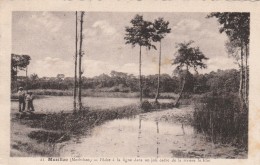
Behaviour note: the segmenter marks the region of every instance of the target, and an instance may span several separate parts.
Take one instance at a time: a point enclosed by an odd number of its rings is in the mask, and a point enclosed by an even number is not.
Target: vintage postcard
[[[2,0],[0,5],[1,77],[1,139],[0,164],[51,164],[58,163],[91,164],[187,164],[193,163],[202,164],[260,164],[259,103],[260,86],[259,81],[259,56],[260,1],[164,1],[160,0],[148,1],[102,1],[80,0],[34,1],[12,1]]]

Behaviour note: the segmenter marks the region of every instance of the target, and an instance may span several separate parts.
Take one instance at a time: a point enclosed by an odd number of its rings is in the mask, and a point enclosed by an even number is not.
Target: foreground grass
[[[76,136],[87,134],[92,128],[105,122],[109,120],[118,119],[126,117],[130,117],[138,114],[142,112],[138,105],[131,105],[118,108],[111,109],[97,110],[93,111],[87,107],[81,111],[74,113],[66,113],[38,114],[19,114],[13,115],[12,120],[11,133],[12,131],[11,140],[11,156],[60,156],[57,150],[59,149],[55,148],[56,144],[69,140]]]
[[[58,156],[58,153],[56,149],[55,151],[55,144],[46,142],[40,143],[36,140],[35,139],[31,139],[28,135],[32,132],[42,130],[37,128],[32,128],[25,125],[23,125],[17,120],[19,119],[12,119],[11,124],[11,129],[10,133],[11,139],[10,148],[11,146],[10,155],[12,157],[30,157],[43,156],[41,155],[48,156]]]
[[[125,117],[129,117],[137,114],[141,112],[137,105],[129,105],[131,106],[126,106],[117,108],[109,109],[97,110],[93,111],[87,108],[84,109],[80,111],[73,113],[62,113],[64,112],[45,114],[47,115],[37,119],[33,115],[30,120],[22,120],[26,123],[25,124],[33,128],[42,128],[48,130],[57,130],[65,132],[68,134],[81,134],[87,128],[93,127],[102,123],[108,120],[119,119]]]

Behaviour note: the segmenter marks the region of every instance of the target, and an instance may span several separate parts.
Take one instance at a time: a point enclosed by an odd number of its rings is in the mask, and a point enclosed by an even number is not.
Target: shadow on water
[[[140,149],[140,145],[141,133],[142,129],[141,131],[141,126],[142,118],[140,114],[139,117],[139,127],[138,134],[137,147],[137,157],[140,157],[139,153]]]
[[[157,159],[159,156],[159,146],[160,142],[159,141],[159,134],[158,136],[159,132],[159,123],[157,119],[156,123],[157,129]]]

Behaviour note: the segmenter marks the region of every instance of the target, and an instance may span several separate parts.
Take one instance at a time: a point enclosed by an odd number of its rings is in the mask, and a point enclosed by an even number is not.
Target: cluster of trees
[[[248,77],[249,73],[248,62],[249,51],[250,19],[250,13],[240,13],[234,12],[230,13],[226,12],[222,13],[219,12],[209,13],[208,18],[215,17],[220,24],[219,32],[221,33],[225,32],[228,37],[228,40],[226,44],[227,52],[237,60],[240,70],[240,75],[239,96],[242,102],[248,107],[248,83],[249,79]],[[160,82],[160,73],[161,51],[161,41],[166,35],[166,34],[171,32],[171,28],[168,28],[169,22],[162,19],[164,18],[160,18],[152,22],[144,20],[142,16],[137,15],[130,21],[132,25],[131,27],[126,27],[126,37],[125,35],[126,44],[131,44],[134,48],[136,45],[140,47],[139,60],[139,82],[140,100],[142,103],[143,86],[141,69],[142,59],[141,53],[142,47],[151,48],[156,49],[154,42],[160,42],[159,61],[159,70],[157,86],[157,92],[155,100],[156,102],[159,96]],[[176,103],[177,104],[182,95],[185,86],[188,73],[190,68],[193,68],[197,73],[197,67],[202,69],[207,67],[204,62],[204,61],[208,59],[200,50],[198,47],[192,47],[191,45],[194,41],[189,41],[191,42],[177,44],[178,49],[176,53],[177,54],[172,64],[177,65],[176,72],[181,73],[186,72],[182,82],[182,89]]]
[[[223,94],[221,96],[214,94],[205,96],[201,100],[204,104],[197,107],[194,116],[195,127],[198,131],[206,133],[211,139],[213,143],[219,141],[223,143],[230,143],[240,147],[244,147],[247,151],[248,145],[248,83],[249,79],[248,77],[249,73],[248,62],[249,51],[250,19],[250,13],[242,13],[234,12],[230,13],[226,12],[222,13],[210,13],[207,18],[215,17],[220,24],[219,31],[220,33],[224,33],[228,36],[228,40],[225,45],[229,55],[235,58],[239,67],[239,74],[234,72],[230,72],[228,80],[224,82],[213,80],[208,82],[215,87],[222,86],[229,86],[233,84],[235,88],[231,90],[237,91],[237,95],[230,95],[230,89],[224,88]],[[240,82],[236,86],[234,82]],[[211,91],[215,91],[214,87]]]
[[[239,88],[239,71],[234,69],[229,70],[220,70],[204,74],[191,74],[190,72],[186,73],[185,71],[179,74],[179,76],[171,76],[167,74],[162,74],[160,80],[160,91],[163,92],[176,93],[185,92],[198,94],[210,92],[214,92],[218,94],[229,93],[237,93]],[[133,75],[121,72],[111,71],[110,75],[104,74],[90,78],[82,77],[82,89],[92,89],[97,91],[116,92],[139,92],[139,84],[138,86],[139,78]],[[55,77],[45,77],[39,78],[37,74],[33,74],[28,77],[28,79],[25,77],[18,77],[18,84],[25,87],[27,82],[28,89],[48,89],[71,90],[74,88],[74,77],[64,77],[59,74]],[[143,92],[146,97],[155,97],[157,93],[157,82],[158,74],[153,75],[142,76],[143,84]],[[186,84],[184,89],[182,89],[182,84],[185,78],[185,84]]]
[[[30,63],[31,57],[29,55],[25,55],[11,54],[11,88],[15,88],[15,85],[17,89],[17,75],[20,70],[25,71],[26,71],[26,78],[27,76],[27,67]]]
[[[161,54],[161,46],[162,40],[166,35],[166,34],[171,32],[171,29],[167,26],[169,26],[169,21],[165,21],[161,18],[155,19],[154,22],[147,21],[143,19],[143,16],[137,15],[129,22],[133,25],[130,27],[126,27],[126,37],[125,35],[126,44],[131,44],[134,48],[137,44],[140,50],[139,55],[139,82],[140,98],[140,102],[142,102],[143,88],[142,75],[141,70],[142,58],[141,53],[142,47],[157,49],[153,42],[160,42],[159,57],[158,77],[157,86],[157,90],[155,99],[156,103],[159,97],[160,83]],[[190,68],[193,68],[197,72],[198,67],[202,69],[206,67],[204,60],[208,60],[198,47],[192,47],[191,45],[194,41],[189,41],[191,42],[177,44],[178,51],[176,53],[176,57],[174,60],[173,65],[177,65],[176,70],[179,73],[185,70],[186,74],[185,75],[182,84],[182,89],[178,98],[175,104],[177,105],[182,95],[186,82],[186,78],[188,74]]]
[[[167,26],[169,26],[169,22],[168,21],[164,21],[163,18],[159,18],[151,22],[143,19],[143,16],[139,15],[137,15],[130,21],[132,25],[133,26],[129,27],[127,26],[125,30],[126,30],[125,38],[124,39],[126,40],[126,44],[130,44],[134,47],[138,45],[140,50],[139,55],[139,80],[140,98],[140,102],[142,102],[143,89],[142,74],[141,65],[142,67],[142,56],[141,51],[142,53],[142,47],[145,47],[149,49],[151,48],[156,49],[156,46],[152,43],[155,42],[159,42],[160,44],[159,57],[159,64],[158,79],[157,92],[155,100],[157,101],[158,97],[159,97],[160,81],[161,56],[161,43],[162,39],[166,36],[166,34],[171,32],[171,29]]]
[[[250,27],[250,13],[240,12],[241,13],[235,12],[231,12],[233,13],[227,12],[222,13],[218,12],[215,12],[208,15],[208,18],[215,17],[220,24],[219,32],[221,33],[225,33],[228,37],[228,42],[227,40],[226,46],[228,53],[237,60],[237,63],[240,69],[240,76],[239,95],[241,102],[245,104],[247,108],[248,106],[248,95],[249,85],[248,87],[249,81],[249,74],[248,59],[249,55]]]
[[[26,70],[28,65],[30,64],[31,57],[29,55],[25,55],[11,54],[11,78],[12,80],[16,79],[17,75],[19,70]]]

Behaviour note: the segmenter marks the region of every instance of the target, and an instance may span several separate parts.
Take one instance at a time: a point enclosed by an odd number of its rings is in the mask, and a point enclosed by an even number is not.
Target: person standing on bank
[[[28,92],[28,94],[26,98],[27,104],[27,111],[34,111],[33,100],[34,99],[32,93],[33,92]]]
[[[25,90],[24,92],[23,87],[19,87],[18,93],[19,105],[19,112],[23,112],[25,109],[26,104],[25,101]]]

